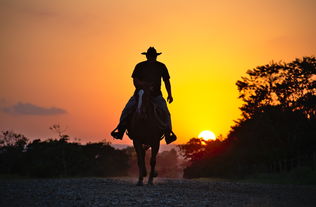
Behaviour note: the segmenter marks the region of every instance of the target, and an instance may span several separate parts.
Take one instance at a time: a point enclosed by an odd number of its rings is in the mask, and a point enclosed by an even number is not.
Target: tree
[[[316,61],[315,57],[305,57],[302,59],[297,59],[289,63],[273,63],[257,67],[251,70],[247,71],[247,76],[241,78],[236,84],[240,93],[240,97],[244,102],[241,108],[243,118],[237,121],[229,133],[226,140],[220,141],[214,141],[208,143],[198,139],[192,139],[187,143],[180,147],[184,157],[190,161],[190,165],[184,171],[184,177],[190,178],[195,177],[203,177],[216,176],[225,177],[244,176],[255,173],[259,173],[287,171],[300,167],[314,169],[316,162],[316,77]]]
[[[202,158],[205,151],[205,145],[203,145],[203,143],[202,139],[198,138],[192,138],[185,144],[178,145],[179,148],[182,156],[186,159],[192,162],[201,159],[201,156]]]
[[[11,174],[17,174],[23,167],[25,163],[24,160],[23,152],[25,151],[28,140],[24,135],[16,133],[12,131],[6,130],[8,131],[2,131],[0,135],[0,173]]]
[[[7,131],[2,131],[0,137],[0,147],[15,147],[20,149],[23,150],[26,145],[28,141],[27,137],[21,134],[19,134],[9,130],[5,130]]]
[[[239,97],[245,102],[241,108],[243,117],[247,119],[255,115],[255,113],[262,112],[269,106],[279,106],[283,110],[289,110],[294,111],[299,110],[303,112],[308,118],[315,117],[316,113],[316,61],[315,57],[303,57],[303,59],[297,59],[289,63],[273,63],[262,66],[259,66],[251,70],[246,71],[248,76],[241,77],[241,80],[238,80],[236,84],[240,93]]]
[[[58,134],[59,138],[60,139],[64,141],[68,141],[69,139],[69,135],[63,133],[66,132],[67,128],[62,129],[62,127],[58,124],[53,124],[53,125],[49,127],[49,129]]]

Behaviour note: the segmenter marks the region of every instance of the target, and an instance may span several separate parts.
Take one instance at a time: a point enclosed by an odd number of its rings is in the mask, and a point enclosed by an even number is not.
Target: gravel
[[[298,207],[316,206],[316,186],[279,185],[261,184],[250,184],[234,182],[226,182],[198,180],[170,179],[156,178],[154,186],[145,185],[143,186],[136,186],[136,178],[67,178],[63,179],[28,179],[6,180],[0,180],[0,207],[13,206],[33,207],[56,206],[61,207],[65,206],[69,207],[74,206],[78,207],[91,206],[139,206],[162,207],[167,206],[188,207],[193,206],[197,207],[210,206],[222,207],[229,206],[258,207],[284,206],[289,207],[300,206]]]

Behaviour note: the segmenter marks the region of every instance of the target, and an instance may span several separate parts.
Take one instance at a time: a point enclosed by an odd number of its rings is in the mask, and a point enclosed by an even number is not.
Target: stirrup
[[[165,138],[166,144],[169,144],[173,142],[177,139],[177,136],[172,132],[174,131],[170,131],[169,133],[168,131],[168,135],[166,134],[165,133]]]
[[[122,140],[124,133],[124,131],[122,134],[122,131],[121,133],[119,129],[116,133],[116,131],[118,128],[119,127],[116,128],[111,132],[111,136],[116,139]]]

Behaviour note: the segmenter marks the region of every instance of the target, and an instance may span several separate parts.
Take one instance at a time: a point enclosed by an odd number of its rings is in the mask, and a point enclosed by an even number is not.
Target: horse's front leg
[[[146,176],[146,172],[145,159],[145,151],[142,146],[142,144],[136,141],[133,141],[133,144],[137,155],[137,159],[139,171],[139,178],[137,184],[137,186],[142,186],[143,184],[143,177]]]
[[[154,177],[157,177],[158,175],[159,174],[155,171],[156,161],[156,157],[158,153],[159,149],[160,142],[159,141],[153,145],[152,148],[152,153],[150,162],[151,170],[149,177],[148,182],[149,185],[153,185],[153,181]]]

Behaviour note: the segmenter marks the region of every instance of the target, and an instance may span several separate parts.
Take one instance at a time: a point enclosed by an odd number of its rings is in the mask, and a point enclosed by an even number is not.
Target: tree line
[[[205,141],[195,138],[193,138],[185,144],[179,146],[183,156],[191,163],[188,167],[184,169],[184,177],[188,178],[199,177],[208,177],[212,176],[221,177],[235,177],[245,176],[257,173],[277,173],[302,168],[315,169],[316,165],[316,61],[315,57],[303,57],[305,58],[295,60],[289,63],[276,63],[274,62],[248,70],[246,76],[241,77],[236,84],[240,94],[239,98],[244,102],[240,109],[243,117],[235,122],[225,140]]]
[[[39,139],[30,141],[23,135],[15,133],[11,131],[3,131],[0,137],[0,174],[25,176],[30,177],[57,177],[80,176],[123,176],[127,174],[129,158],[125,152],[120,150],[114,149],[108,142],[88,143],[83,145],[75,142],[69,142],[67,135],[63,135],[57,139],[50,139],[43,141]]]
[[[75,142],[70,142],[67,134],[66,136],[57,124],[50,128],[57,131],[60,136],[56,139],[51,139],[43,140],[37,139],[32,141],[23,135],[10,131],[2,131],[0,135],[0,175],[11,176],[38,177],[87,177],[91,176],[104,177],[128,176],[135,175],[136,164],[136,155],[132,146],[125,149],[116,149],[108,142],[101,142],[82,144]],[[160,176],[167,177],[177,177],[182,176],[182,170],[179,166],[179,160],[178,153],[174,150],[160,152],[157,158],[159,163],[158,168],[160,172]]]

